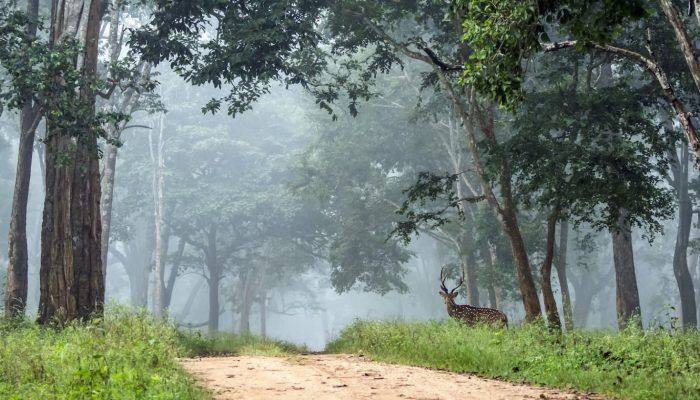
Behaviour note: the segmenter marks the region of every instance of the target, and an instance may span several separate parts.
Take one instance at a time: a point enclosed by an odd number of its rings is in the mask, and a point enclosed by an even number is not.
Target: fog
[[[423,173],[457,175],[453,189],[481,188],[463,123],[444,92],[422,82],[429,69],[407,59],[404,68],[394,66],[376,79],[373,96],[347,108],[355,100],[344,96],[326,105],[305,88],[275,84],[243,113],[228,115],[225,104],[215,113],[202,111],[210,99],[225,96],[232,87],[192,86],[164,64],[152,70],[159,83],[151,96],[142,96],[120,136],[114,179],[107,260],[106,298],[109,304],[155,310],[161,304],[175,324],[191,329],[258,334],[306,345],[313,351],[321,350],[353,321],[382,319],[420,321],[448,319],[445,303],[440,295],[441,271],[448,271],[447,289],[455,288],[461,274],[472,281],[472,290],[463,285],[457,302],[503,310],[513,325],[523,321],[525,315],[510,243],[484,199],[457,205],[445,193],[408,202],[404,208],[418,212],[442,210],[445,220],[433,227],[431,220],[419,221],[404,243],[396,229],[408,216],[399,212]],[[575,326],[594,329],[617,329],[615,270],[610,230],[570,217],[565,255]],[[677,327],[681,300],[672,267],[678,226],[677,210],[671,218],[656,218],[658,233],[633,226],[633,252],[643,326]],[[40,238],[43,201],[43,142],[36,141],[28,206],[29,288],[27,311],[32,319],[38,306]],[[0,121],[0,230],[8,232],[18,143],[18,113],[5,110]],[[539,269],[545,257],[546,209],[527,201],[539,192],[517,198],[517,212],[532,270],[539,290]],[[700,227],[692,225],[687,261],[696,288],[700,286],[699,250]],[[497,125],[499,139],[510,137],[518,127],[513,118],[503,111]],[[564,315],[562,291],[555,269],[552,283],[560,315]],[[8,249],[4,240],[0,245],[3,282]],[[658,178],[657,188],[670,189],[668,181]],[[603,81],[606,71],[599,65],[594,73]],[[689,181],[698,180],[697,170],[691,167]],[[491,185],[499,191],[501,183],[493,175]],[[563,248],[558,229],[556,252]],[[104,110],[111,104],[101,100],[97,106]],[[109,144],[100,143],[106,155]],[[672,152],[686,145],[679,142]]]

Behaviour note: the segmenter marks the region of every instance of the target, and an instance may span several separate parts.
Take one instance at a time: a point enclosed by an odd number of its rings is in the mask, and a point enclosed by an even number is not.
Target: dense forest
[[[354,318],[445,319],[447,314],[438,289],[461,293],[456,302],[503,311],[510,323],[543,321],[550,329],[652,327],[696,329],[700,315],[699,143],[696,130],[700,98],[700,62],[697,58],[700,6],[693,1],[509,1],[503,0],[399,1],[265,0],[251,1],[1,0],[0,11],[0,229],[9,235],[0,245],[5,315],[60,325],[101,315],[107,303],[125,304],[173,319],[179,326],[283,338],[321,348]]]

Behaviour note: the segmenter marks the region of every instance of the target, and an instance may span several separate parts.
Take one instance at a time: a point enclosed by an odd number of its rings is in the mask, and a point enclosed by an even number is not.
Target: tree
[[[292,3],[269,0],[262,2],[212,3],[204,1],[190,2],[162,2],[152,21],[152,27],[135,36],[134,43],[140,46],[146,58],[155,62],[166,60],[181,70],[187,79],[198,84],[209,82],[217,86],[224,82],[233,83],[233,90],[227,98],[230,113],[240,112],[274,79],[290,84],[298,83],[312,91],[321,107],[332,110],[329,104],[340,98],[339,93],[344,92],[350,100],[350,113],[357,114],[357,100],[371,97],[371,84],[376,75],[390,71],[392,65],[401,64],[402,55],[422,62],[433,70],[432,84],[437,84],[449,95],[458,118],[469,130],[469,141],[484,196],[497,215],[511,241],[527,316],[530,321],[540,315],[540,308],[512,197],[512,188],[506,177],[499,183],[501,198],[493,192],[493,183],[486,180],[477,147],[476,131],[483,133],[492,144],[497,140],[493,125],[493,107],[472,100],[471,93],[460,93],[446,73],[451,71],[450,63],[436,57],[444,53],[460,61],[465,61],[465,48],[454,47],[455,23],[444,19],[444,6],[436,3],[391,4],[386,2],[343,2],[297,1]],[[314,30],[313,22],[326,15],[328,32],[333,38],[329,54],[338,56],[333,68],[329,68],[320,43],[322,38]],[[196,42],[209,17],[217,18],[217,35],[194,50],[188,50],[184,44]],[[413,32],[400,32],[397,28],[407,21],[418,22]],[[352,55],[368,50],[363,62],[352,59]],[[252,22],[261,28],[253,35],[245,28]],[[283,39],[271,48],[266,38],[272,36]],[[206,106],[212,110],[217,110],[221,102],[215,101]],[[330,71],[330,78],[325,80],[319,74],[326,69]],[[505,172],[510,168],[505,163],[501,166]],[[251,60],[248,55],[258,55]]]
[[[73,0],[55,3],[52,8],[50,42],[54,48],[71,44],[78,45],[74,58],[65,58],[63,62],[68,71],[57,73],[51,77],[57,85],[77,82],[73,88],[63,88],[62,97],[54,95],[47,106],[46,169],[46,195],[43,214],[39,318],[40,323],[60,322],[80,318],[88,318],[101,311],[104,298],[104,284],[100,251],[101,225],[99,212],[100,190],[97,139],[101,121],[96,120],[94,88],[87,82],[94,81],[97,64],[97,51],[100,20],[100,2],[96,0]],[[65,105],[59,102],[71,102],[75,106],[72,113],[61,113]]]
[[[633,314],[639,314],[639,300],[632,252],[631,227],[636,226],[646,228],[649,235],[662,231],[658,221],[669,217],[672,213],[670,192],[660,186],[662,181],[657,171],[666,171],[669,167],[667,153],[675,144],[675,136],[662,132],[654,121],[654,113],[642,104],[653,104],[655,94],[642,100],[639,93],[631,93],[623,82],[632,78],[621,76],[613,77],[612,67],[594,53],[581,65],[578,57],[564,59],[540,70],[539,81],[532,92],[525,95],[524,103],[513,124],[519,132],[502,148],[501,157],[512,157],[520,194],[526,204],[554,210],[550,218],[567,218],[577,224],[588,223],[599,229],[608,230],[612,236],[616,275],[619,325],[623,327]],[[550,219],[548,254],[554,255],[554,222]],[[572,78],[560,75],[559,68],[573,70]],[[584,79],[578,79],[581,70],[587,71]]]
[[[655,23],[653,10],[659,8],[673,29],[679,47],[688,67],[687,71],[692,77],[696,91],[700,91],[700,63],[695,57],[689,28],[671,0],[659,0],[658,4],[644,0],[614,2],[597,0],[579,1],[557,1],[539,2],[531,0],[515,4],[506,0],[491,1],[479,0],[453,0],[453,10],[462,20],[463,38],[472,50],[470,58],[464,65],[464,81],[473,85],[480,92],[488,95],[502,105],[512,108],[516,106],[522,98],[524,75],[523,62],[536,53],[556,51],[574,47],[580,50],[596,49],[630,61],[649,74],[662,90],[669,106],[673,108],[686,136],[688,143],[696,156],[700,158],[700,145],[691,113],[679,93],[678,83],[670,80],[667,71],[657,58],[652,46],[658,38],[652,35],[652,27]],[[623,32],[635,31],[635,21],[641,21],[646,27],[646,45],[643,50],[610,44]],[[699,15],[694,2],[689,2],[690,10]],[[555,42],[548,43],[549,37],[564,38]],[[506,20],[509,24],[500,24]]]
[[[29,88],[24,87],[22,92],[16,94],[21,102],[20,127],[20,135],[17,166],[16,171],[9,236],[7,278],[7,286],[5,292],[5,311],[8,316],[23,316],[27,299],[28,277],[28,256],[26,230],[27,208],[35,132],[42,115],[39,102],[34,101],[33,94]],[[23,53],[29,51],[28,46],[36,35],[38,28],[39,0],[28,0],[27,5],[27,18],[22,39],[23,43],[18,50]]]
[[[130,115],[139,110],[152,112],[163,108],[152,93],[157,83],[151,79],[152,64],[128,56],[123,58],[124,32],[127,26],[123,21],[128,14],[128,0],[111,0],[109,10],[109,14],[106,67],[107,75],[104,79],[112,85],[105,94],[106,100],[101,106],[105,112],[123,113]],[[125,121],[120,124],[109,125],[105,127],[107,140],[103,150],[101,176],[101,217],[103,233],[101,239],[101,249],[104,279],[106,279],[108,253],[112,223],[112,210],[114,194],[114,184],[116,171],[118,151],[121,144],[121,134],[127,127]]]
[[[43,35],[32,36],[32,25],[37,23],[37,31],[44,28],[35,20],[3,4],[0,17],[3,41],[0,62],[10,78],[1,99],[11,108],[22,109],[30,97],[37,115],[27,132],[34,130],[42,115],[46,115],[48,134],[46,140],[46,192],[42,238],[41,294],[39,319],[43,324],[55,319],[60,322],[77,318],[83,318],[100,309],[103,295],[103,282],[92,275],[102,272],[101,264],[94,262],[93,243],[100,237],[99,216],[94,215],[94,207],[99,207],[99,198],[95,201],[94,194],[99,192],[97,138],[104,135],[103,124],[121,122],[122,115],[95,112],[95,91],[103,86],[95,76],[97,57],[97,39],[100,17],[98,2],[76,2],[54,4],[48,41],[44,40]]]

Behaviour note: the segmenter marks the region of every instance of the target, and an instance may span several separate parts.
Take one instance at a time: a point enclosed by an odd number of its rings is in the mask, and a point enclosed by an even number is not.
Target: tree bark
[[[696,57],[695,51],[692,40],[678,11],[673,4],[671,0],[659,0],[662,9],[672,27],[691,75],[698,91],[700,92],[700,63]],[[700,24],[700,14],[697,14],[699,19],[698,21]]]
[[[483,251],[489,269],[495,270],[498,260],[495,244],[487,240],[484,245]],[[489,293],[489,297],[491,308],[497,309],[501,310],[502,304],[501,295],[503,290],[499,287],[494,284],[493,280],[490,284],[488,289]]]
[[[616,302],[618,326],[621,330],[627,327],[632,317],[634,316],[638,317],[637,326],[642,327],[640,303],[634,263],[632,242],[631,227],[628,218],[629,212],[625,209],[621,207],[618,222],[617,230],[612,232],[613,250],[616,284]]]
[[[49,134],[46,140],[46,190],[43,216],[40,282],[39,322],[43,324],[53,321],[61,323],[75,319],[85,319],[102,312],[104,299],[104,284],[100,250],[101,231],[100,210],[100,188],[97,138],[94,131],[82,132],[76,137],[61,130],[60,125],[49,108],[47,124]],[[59,44],[71,37],[84,45],[84,53],[75,60],[77,68],[88,76],[96,74],[98,35],[100,20],[98,0],[67,0],[62,2],[54,1],[52,5],[51,28],[51,43]],[[95,113],[95,95],[91,87],[82,87],[77,101],[90,113]]]
[[[153,131],[149,135],[149,141],[151,152],[152,163],[154,168],[153,177],[154,216],[155,226],[155,254],[154,277],[155,279],[153,296],[154,300],[154,315],[158,317],[162,316],[164,311],[163,302],[163,251],[164,245],[163,241],[166,222],[164,216],[164,175],[163,171],[164,167],[164,114],[161,112],[159,123],[158,141],[154,145],[153,140]]]
[[[561,323],[551,282],[551,274],[554,255],[556,225],[559,213],[558,207],[555,206],[550,215],[547,222],[547,233],[545,255],[541,269],[541,280],[545,309],[546,314],[550,329],[561,330]]]
[[[516,265],[516,269],[527,321],[532,322],[541,316],[541,309],[530,266],[529,260],[515,214],[514,210],[508,208],[504,217],[504,226],[511,243],[511,248]]]
[[[266,338],[267,336],[267,331],[266,327],[267,321],[267,294],[264,289],[259,292],[260,297],[259,301],[260,309],[260,331],[261,337]]]
[[[568,221],[564,220],[560,224],[559,254],[555,263],[558,279],[562,293],[562,298],[564,317],[565,326],[568,331],[572,331],[574,328],[574,324],[572,304],[566,270],[567,268],[568,231]]]
[[[690,233],[693,217],[691,200],[689,194],[688,181],[689,171],[688,160],[689,156],[687,146],[682,146],[680,160],[674,150],[671,155],[676,160],[672,167],[674,185],[678,201],[678,222],[673,261],[673,270],[679,291],[681,311],[681,323],[684,328],[697,328],[697,314],[695,299],[695,291],[687,260]]]
[[[133,239],[125,244],[125,248],[123,253],[115,248],[111,250],[112,254],[116,256],[126,271],[129,279],[130,293],[130,306],[137,308],[144,308],[148,307],[149,280],[154,250],[154,236],[152,230],[152,226],[147,218],[139,218],[136,222],[133,234]]]
[[[217,267],[209,267],[209,308],[208,331],[209,333],[213,333],[219,331],[219,310],[220,306],[219,297],[219,292],[221,277],[221,268]]]
[[[170,304],[172,299],[172,295],[175,283],[177,278],[180,265],[182,261],[183,256],[186,244],[185,238],[180,238],[178,242],[178,247],[175,254],[165,286],[163,292],[164,297],[163,302],[164,307],[170,308]]]
[[[242,335],[250,334],[250,315],[253,302],[254,302],[257,285],[257,276],[255,268],[251,266],[243,275],[242,299],[239,332]]]
[[[218,228],[214,223],[207,233],[205,255],[205,261],[209,274],[208,283],[209,281],[209,312],[208,331],[211,333],[218,331],[219,327],[220,304],[219,297],[219,291],[223,270],[219,256],[217,246],[217,238]]]
[[[651,35],[648,29],[648,42],[647,49],[650,57],[646,57],[637,52],[626,49],[608,45],[604,45],[592,44],[596,49],[625,58],[637,63],[653,75],[666,96],[668,102],[677,114],[680,123],[684,131],[689,144],[695,155],[696,159],[700,159],[700,140],[697,134],[696,129],[692,121],[692,114],[687,110],[685,105],[677,95],[673,87],[670,83],[667,74],[660,64],[656,61],[654,53],[650,46],[651,40]],[[542,45],[544,52],[558,51],[559,50],[576,46],[577,41],[561,41],[563,42],[548,43]]]
[[[33,149],[37,125],[40,119],[40,111],[29,98],[24,104],[20,116],[20,136],[10,224],[10,230],[8,236],[8,256],[7,281],[5,293],[5,314],[9,317],[23,316],[25,311],[28,287],[28,252],[26,227],[28,195],[29,195]],[[38,18],[39,0],[28,0],[27,12],[31,19]],[[27,29],[27,33],[32,37],[36,35],[37,24],[30,24]]]

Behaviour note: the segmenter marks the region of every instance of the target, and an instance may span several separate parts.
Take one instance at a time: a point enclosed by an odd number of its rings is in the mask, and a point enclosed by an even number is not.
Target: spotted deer
[[[460,277],[458,284],[454,289],[448,291],[445,282],[446,277],[443,270],[441,273],[441,289],[439,293],[444,299],[447,309],[448,315],[456,320],[464,322],[469,325],[473,325],[477,323],[483,323],[498,324],[507,327],[508,324],[507,317],[504,313],[498,310],[490,308],[477,307],[468,305],[459,305],[455,303],[455,299],[458,294],[457,290],[463,283],[463,277]]]

